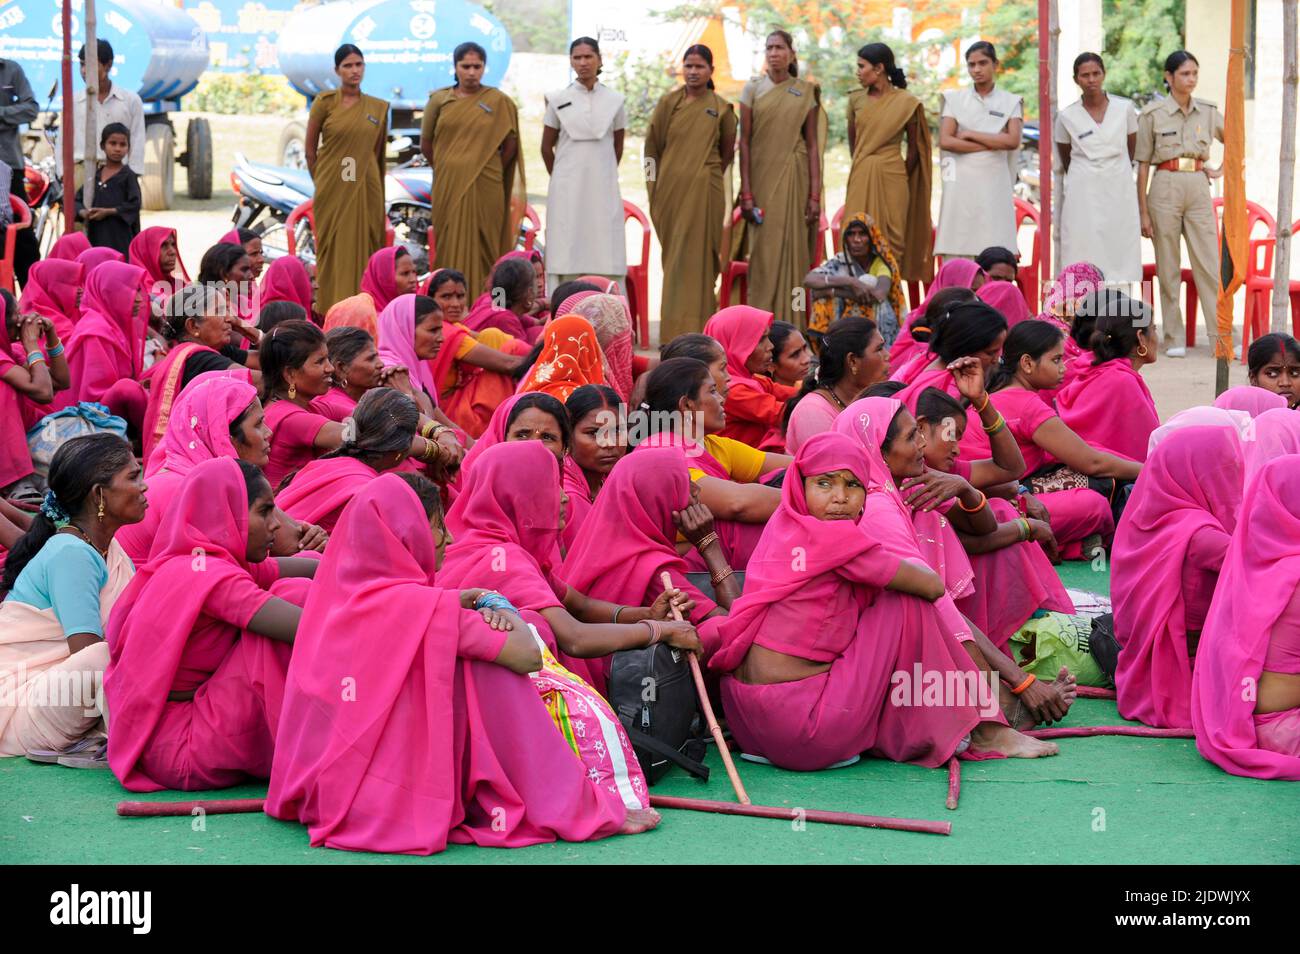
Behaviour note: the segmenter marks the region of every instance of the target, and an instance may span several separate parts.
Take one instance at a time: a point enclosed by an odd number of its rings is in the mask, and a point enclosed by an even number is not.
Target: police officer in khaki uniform
[[[1170,54],[1165,63],[1165,81],[1171,95],[1147,105],[1139,115],[1135,157],[1138,162],[1137,188],[1142,235],[1153,240],[1160,291],[1163,334],[1168,357],[1185,357],[1186,332],[1178,301],[1181,268],[1180,235],[1186,242],[1199,301],[1210,342],[1218,336],[1215,312],[1219,277],[1218,230],[1209,190],[1209,180],[1223,175],[1221,170],[1207,165],[1212,139],[1223,140],[1223,118],[1214,104],[1191,96],[1197,84],[1199,68],[1197,59],[1185,50]],[[1150,188],[1146,185],[1152,168]]]

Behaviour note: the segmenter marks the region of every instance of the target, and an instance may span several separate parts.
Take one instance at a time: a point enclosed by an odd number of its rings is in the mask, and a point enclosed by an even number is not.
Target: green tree
[[[1185,0],[1103,0],[1103,24],[1106,38],[1104,56],[1107,68],[1107,87],[1116,93],[1144,102],[1155,92],[1163,92],[1163,61],[1168,54],[1182,47],[1185,18]],[[1062,64],[1062,69],[1068,69],[1070,64]]]
[[[515,51],[554,54],[567,53],[569,22],[569,12],[566,0],[474,0],[503,22],[510,34],[513,47]]]
[[[610,86],[624,97],[628,132],[634,136],[644,136],[648,130],[649,123],[655,107],[661,97],[676,86],[676,76],[666,52],[660,56],[647,59],[631,59],[627,53],[620,52],[606,60],[605,75]]]

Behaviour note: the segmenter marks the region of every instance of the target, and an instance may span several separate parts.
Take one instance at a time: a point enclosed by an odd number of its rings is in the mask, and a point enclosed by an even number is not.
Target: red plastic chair
[[[1247,350],[1252,339],[1260,337],[1269,332],[1271,321],[1271,302],[1274,285],[1273,271],[1276,236],[1276,227],[1267,238],[1250,240],[1247,277],[1245,286],[1246,298],[1241,360],[1244,364],[1247,359]],[[1290,280],[1288,288],[1291,311],[1293,337],[1300,333],[1300,280]],[[1300,219],[1291,225],[1292,236],[1300,229]]]
[[[640,347],[647,348],[650,340],[649,322],[648,270],[651,239],[651,226],[648,218],[644,212],[631,202],[623,200],[624,226],[629,219],[635,219],[641,227],[642,233],[640,263],[627,266],[626,278],[628,303],[636,329],[637,340]]]
[[[32,217],[30,208],[22,199],[11,193],[9,199],[14,221],[6,227],[3,243],[3,256],[0,260],[0,286],[11,292],[15,292],[14,252],[17,234],[20,229],[31,227]]]
[[[1031,312],[1037,314],[1041,305],[1040,286],[1041,249],[1040,241],[1041,229],[1041,217],[1038,207],[1019,197],[1014,197],[1016,234],[1026,222],[1032,222],[1034,230],[1031,248],[1031,259],[1029,263],[1020,265],[1017,270],[1016,284],[1020,289]],[[1018,252],[1018,248],[1011,250]]]
[[[314,237],[315,231],[313,199],[308,199],[294,208],[285,221],[287,251],[290,256],[297,256],[296,227],[303,217],[307,218],[309,229]],[[395,238],[395,232],[390,222],[385,221],[385,247],[393,246]],[[430,248],[430,262],[433,262],[433,236],[431,227],[429,236]]]
[[[722,276],[719,298],[719,308],[725,308],[731,305],[731,293],[734,286],[739,283],[739,304],[747,304],[747,279],[749,268],[748,260],[732,260],[728,269]],[[829,227],[824,212],[820,216],[815,248],[815,260],[808,265],[810,269],[819,265],[828,258],[826,238]],[[739,206],[733,210],[732,221],[733,230],[741,221],[741,210]],[[839,250],[838,234],[832,237],[836,254]]]
[[[539,217],[534,208],[529,204],[525,205],[524,218],[529,224],[525,237],[524,246],[524,250],[530,251],[534,248],[537,236],[540,232],[541,225]]]

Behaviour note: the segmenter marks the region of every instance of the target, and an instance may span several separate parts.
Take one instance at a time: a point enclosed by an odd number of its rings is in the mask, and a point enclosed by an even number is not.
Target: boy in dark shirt
[[[78,220],[86,223],[86,233],[92,245],[113,248],[127,256],[132,238],[140,232],[139,218],[141,195],[136,172],[124,163],[130,149],[130,132],[122,123],[109,123],[103,129],[100,142],[106,158],[98,164],[95,181],[93,205],[88,209],[83,206],[83,194],[79,189],[76,194],[76,211]]]

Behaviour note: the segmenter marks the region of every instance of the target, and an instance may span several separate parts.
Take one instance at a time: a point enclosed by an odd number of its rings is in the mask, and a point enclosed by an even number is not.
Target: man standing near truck
[[[146,136],[142,101],[136,93],[112,82],[109,76],[114,56],[111,44],[100,38],[97,42],[98,58],[98,91],[96,113],[96,128],[101,131],[108,123],[122,123],[130,132],[127,164],[138,176],[144,172]],[[75,166],[74,187],[80,189],[82,182],[82,162],[85,151],[83,118],[86,106],[86,92],[84,87],[74,93],[73,151]],[[68,124],[66,120],[60,123],[58,141],[55,155],[58,171],[62,177],[63,140]],[[85,45],[78,52],[81,75],[85,79]],[[96,147],[96,160],[104,159],[103,147]]]
[[[9,193],[25,199],[24,159],[19,142],[19,127],[34,120],[38,116],[39,108],[22,67],[13,60],[0,58],[0,170],[8,169]],[[32,228],[17,231],[14,254],[14,269],[18,284],[25,285],[30,266],[40,258],[39,249]],[[2,214],[7,217],[9,210],[7,201]]]

